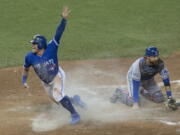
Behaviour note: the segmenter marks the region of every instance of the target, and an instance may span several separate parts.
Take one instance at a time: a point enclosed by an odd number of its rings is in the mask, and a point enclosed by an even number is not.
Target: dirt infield
[[[78,93],[88,105],[88,109],[84,110],[77,108],[81,116],[82,120],[78,125],[72,126],[68,125],[69,115],[62,107],[55,104],[50,100],[44,91],[39,80],[35,75],[32,69],[28,81],[30,86],[29,90],[25,89],[21,86],[21,67],[8,68],[0,70],[0,81],[1,85],[0,96],[0,135],[121,135],[173,135],[180,134],[180,110],[174,112],[168,111],[165,109],[163,104],[158,104],[152,103],[142,98],[142,107],[140,110],[134,111],[130,108],[121,104],[112,104],[109,102],[109,98],[117,87],[126,87],[126,73],[130,64],[136,59],[110,59],[106,60],[97,60],[75,61],[61,62],[61,64],[66,73],[66,93],[71,96]],[[178,80],[180,80],[180,53],[176,53],[165,60],[165,61],[170,72],[172,83],[173,94],[176,99],[180,99],[180,84]],[[157,77],[158,82],[161,82],[159,77]]]

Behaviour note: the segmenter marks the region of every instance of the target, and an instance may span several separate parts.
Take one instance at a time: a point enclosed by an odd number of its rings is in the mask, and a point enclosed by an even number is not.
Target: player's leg
[[[148,80],[142,81],[142,86],[140,90],[140,93],[146,98],[154,102],[159,103],[164,101],[164,97],[160,88],[155,81],[153,77],[152,79]]]
[[[80,108],[87,109],[87,104],[83,101],[79,95],[74,95],[73,97],[69,97],[72,103],[73,104],[80,107]]]
[[[131,94],[132,96],[132,88],[131,90],[132,86],[131,82],[132,84],[132,82],[130,78],[128,77],[127,76],[128,91],[126,90],[120,89],[122,88],[117,88],[115,92],[114,92],[112,97],[110,99],[111,102],[114,103],[118,101],[120,101],[120,102],[129,106],[132,106],[133,104],[133,100]]]
[[[73,106],[69,97],[64,94],[64,84],[65,74],[61,68],[59,72],[56,76],[53,81],[49,84],[47,84],[43,83],[43,85],[45,89],[46,93],[47,92],[51,99],[53,99],[56,103],[60,104],[59,103],[66,109],[71,113],[72,120],[70,122],[71,124],[75,124],[79,122],[80,121],[80,117],[79,115]]]
[[[113,94],[114,95],[110,98],[110,102],[113,103],[118,102],[118,101],[129,106],[132,106],[133,105],[133,101],[131,97],[130,97],[128,92],[126,91],[128,90],[124,90],[120,88],[117,88]]]
[[[86,103],[83,101],[82,100],[80,96],[78,95],[73,95],[75,96],[71,97],[68,96],[72,104],[73,104],[82,108],[86,109],[87,107]],[[64,70],[60,67],[59,68],[61,79],[61,83],[62,89],[64,92],[65,80],[65,74]]]
[[[59,72],[57,77],[58,77],[56,81],[55,79],[55,83],[54,87],[55,86],[54,88],[58,88],[60,91],[59,90],[60,95],[56,97],[59,97],[58,102],[59,100],[59,104],[60,102],[62,106],[68,110],[71,114],[72,120],[70,122],[71,124],[75,124],[79,122],[80,121],[80,117],[79,115],[73,106],[69,97],[67,96],[65,96],[64,91],[65,77],[65,73],[61,67],[59,67]]]

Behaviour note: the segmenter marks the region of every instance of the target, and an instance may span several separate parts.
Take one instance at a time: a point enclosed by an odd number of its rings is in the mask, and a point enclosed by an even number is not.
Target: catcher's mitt
[[[178,107],[176,103],[176,100],[172,98],[169,98],[166,103],[167,104],[165,104],[168,109],[174,111],[178,109]]]

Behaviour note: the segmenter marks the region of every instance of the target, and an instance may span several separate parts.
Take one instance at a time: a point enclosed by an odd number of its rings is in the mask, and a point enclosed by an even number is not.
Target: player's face
[[[37,53],[39,51],[37,45],[36,44],[32,44],[32,51],[33,53]]]
[[[154,65],[157,64],[159,57],[157,56],[149,56],[148,59],[150,63]]]

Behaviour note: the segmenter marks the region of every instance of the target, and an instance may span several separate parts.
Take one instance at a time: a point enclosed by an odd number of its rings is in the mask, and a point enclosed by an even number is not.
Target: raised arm
[[[70,12],[71,12],[67,6],[66,5],[63,9],[62,13],[61,14],[61,15],[63,19],[62,18],[61,22],[57,28],[56,31],[54,38],[54,39],[59,45],[60,41],[60,40],[65,28],[67,20],[68,17]]]

